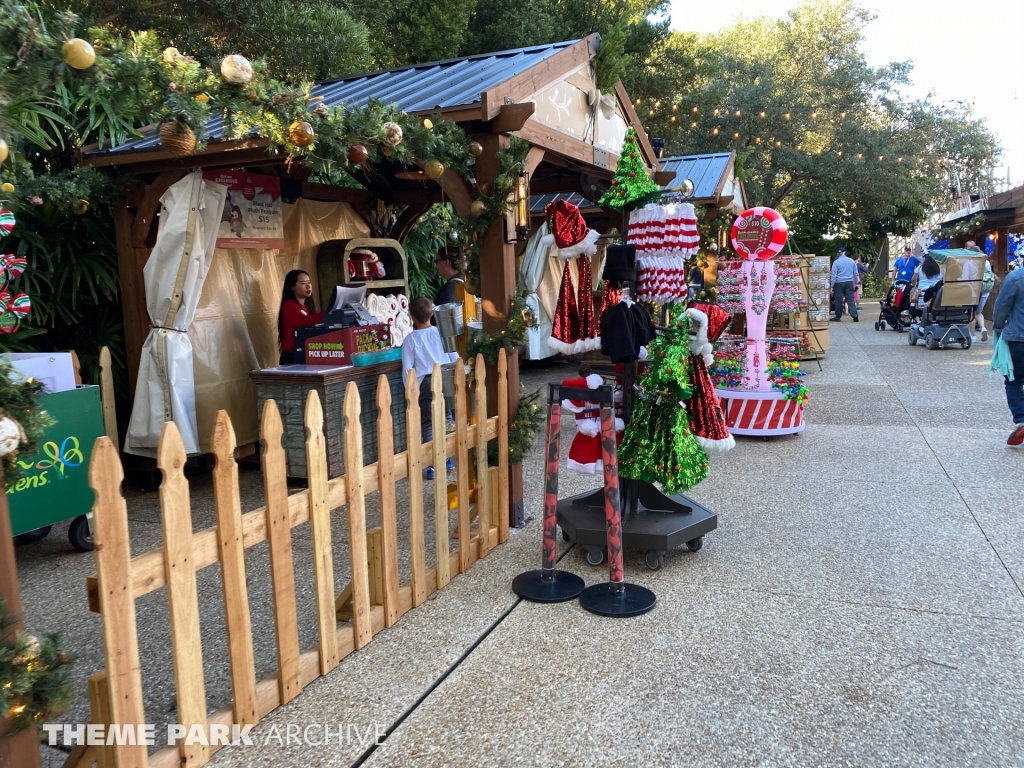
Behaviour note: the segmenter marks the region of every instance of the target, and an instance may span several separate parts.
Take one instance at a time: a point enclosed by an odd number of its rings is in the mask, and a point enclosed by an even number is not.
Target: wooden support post
[[[391,627],[400,618],[399,599],[398,547],[394,460],[394,434],[391,410],[392,400],[389,381],[385,374],[380,374],[378,381],[377,399],[378,481],[381,522],[382,567],[385,627]]]
[[[6,610],[13,620],[12,624],[6,629],[6,633],[13,637],[14,633],[23,629],[20,595],[12,529],[10,521],[7,494],[3,493],[0,502],[0,595],[4,598]],[[17,735],[11,736],[7,734],[7,722],[0,718],[0,765],[13,768],[41,768],[41,758],[37,730],[33,726]],[[3,468],[0,462],[0,487],[3,487]]]
[[[502,512],[498,525],[498,543],[504,543],[509,537],[510,506],[509,461],[508,451],[509,447],[508,432],[509,426],[509,409],[507,379],[507,357],[504,349],[500,349],[497,368],[498,380],[498,450],[499,505]]]
[[[415,370],[409,370],[406,385],[406,419],[407,455],[410,513],[410,557],[412,588],[412,607],[417,607],[425,601],[426,596],[425,540],[424,523],[424,504],[421,445],[422,441],[421,418],[418,377]]]
[[[431,374],[432,443],[433,463],[435,471],[434,487],[435,505],[435,527],[436,581],[438,590],[442,589],[450,583],[449,530],[447,495],[446,450],[446,418],[442,384],[442,374],[440,365],[435,363]]]
[[[164,477],[159,490],[164,548],[164,561],[170,617],[170,639],[174,670],[178,721],[189,733],[194,726],[199,726],[207,741],[209,739],[196,580],[193,560],[191,507],[188,483],[184,475],[186,453],[178,428],[174,422],[165,422],[159,442],[156,462]],[[194,741],[188,744],[183,738],[178,745],[181,765],[185,768],[201,766],[209,760],[208,745]]]
[[[126,503],[121,491],[123,473],[116,448],[108,438],[102,437],[96,440],[89,468],[89,483],[96,495],[94,510],[94,533],[99,598],[105,658],[110,694],[110,719],[121,725],[140,726],[146,722],[144,715],[134,596],[130,587],[131,581],[131,560]],[[118,768],[146,768],[148,761],[146,745],[126,745],[114,746]]]
[[[307,432],[306,451],[309,509],[313,541],[314,570],[320,643],[320,675],[328,674],[339,662],[336,613],[334,601],[334,578],[330,510],[327,499],[328,493],[328,477],[326,443],[323,432],[323,413],[318,393],[315,389],[309,389],[305,411],[305,423]]]
[[[283,428],[276,402],[269,399],[264,405],[261,427],[261,435],[264,446],[263,469],[266,504],[266,527],[270,563],[279,673],[278,679],[281,703],[287,703],[300,693],[302,688],[296,600],[289,514],[285,458],[282,442]]]
[[[213,474],[214,496],[217,519],[218,550],[221,567],[233,702],[233,722],[241,726],[258,722],[258,713],[254,657],[244,555],[244,540],[237,464],[234,457],[236,441],[232,425],[226,411],[218,410],[215,419],[212,438],[212,447],[216,462]]]
[[[507,325],[510,303],[517,287],[517,277],[514,244],[505,243],[504,220],[500,218],[494,221],[482,238],[480,255],[481,273],[480,277],[483,315],[483,331],[489,333],[501,331]],[[509,137],[495,134],[483,134],[475,136],[485,149],[476,162],[476,178],[481,185],[491,185],[499,172],[497,151],[509,145]],[[522,509],[523,487],[521,463],[509,466],[509,486],[510,492],[508,513],[511,520],[515,520]],[[518,354],[517,350],[508,358],[507,387],[509,418],[514,418],[519,404],[519,377]],[[488,414],[496,414],[498,409],[497,384],[498,373],[495,366],[487,365],[488,389]]]
[[[126,201],[113,205],[112,210],[115,228],[115,242],[117,251],[121,302],[125,336],[126,358],[130,389],[134,394],[140,364],[142,347],[151,325],[146,304],[143,271],[150,250],[144,246],[138,248],[133,244],[132,231],[135,224],[135,208],[140,204],[145,191],[144,184],[132,184]]]
[[[344,403],[345,429],[345,473],[348,508],[348,513],[353,611],[353,646],[357,651],[372,640],[373,634],[372,619],[370,611],[369,584],[367,564],[365,506],[362,471],[363,465],[362,435],[359,418],[360,408],[360,398],[355,382],[350,381],[346,388]]]

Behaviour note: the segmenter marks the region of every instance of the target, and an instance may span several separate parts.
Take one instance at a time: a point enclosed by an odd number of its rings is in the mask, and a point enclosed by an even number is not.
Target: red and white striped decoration
[[[725,413],[726,423],[730,433],[748,436],[769,436],[793,434],[803,431],[804,425],[803,405],[794,399],[785,400],[780,392],[747,392],[734,390],[716,389]]]
[[[732,246],[741,257],[752,260],[768,260],[780,253],[788,238],[788,226],[781,214],[771,208],[761,206],[746,210],[735,220],[731,232]]]

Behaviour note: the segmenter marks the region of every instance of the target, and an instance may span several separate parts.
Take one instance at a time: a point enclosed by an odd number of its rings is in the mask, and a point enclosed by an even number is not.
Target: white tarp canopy
[[[199,454],[192,346],[186,331],[192,323],[213,255],[227,191],[227,187],[204,180],[198,170],[170,187],[161,199],[162,211],[157,241],[144,269],[145,294],[152,328],[143,347],[134,404],[125,447],[127,453],[154,457],[163,425],[168,420],[176,423],[188,454]]]

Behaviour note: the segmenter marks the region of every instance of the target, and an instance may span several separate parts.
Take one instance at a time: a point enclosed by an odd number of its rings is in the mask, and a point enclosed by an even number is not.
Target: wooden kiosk
[[[592,197],[610,185],[627,128],[636,128],[644,160],[663,184],[676,174],[661,174],[656,154],[621,82],[614,87],[614,108],[600,98],[592,64],[600,45],[598,33],[584,39],[390,70],[317,85],[310,95],[328,106],[364,104],[370,97],[396,103],[409,114],[443,117],[461,124],[484,149],[475,164],[475,183],[486,190],[499,173],[496,151],[508,145],[512,133],[532,144],[526,161],[531,194],[582,193]],[[286,154],[266,139],[222,140],[215,121],[206,150],[181,158],[163,150],[155,133],[113,148],[90,148],[83,152],[82,163],[135,178],[126,201],[114,207],[130,385],[134,393],[143,343],[150,327],[142,274],[156,238],[161,195],[191,169],[233,169],[280,176],[284,199],[347,204],[373,237],[403,242],[420,217],[435,203],[450,202],[461,216],[469,216],[475,189],[451,168],[438,181],[398,178],[404,167],[378,165],[370,173],[356,172],[363,189],[331,186],[309,182],[309,169],[286,162]],[[480,285],[483,332],[495,332],[506,326],[510,302],[517,286],[517,231],[498,219],[482,237]],[[513,524],[523,520],[521,467],[512,466],[510,505]],[[225,389],[205,393],[198,407],[215,410],[239,394]],[[518,401],[519,383],[517,354],[509,362],[507,387],[513,415]],[[495,411],[497,371],[487,368],[489,414]],[[263,299],[263,312],[277,312],[276,296]],[[238,454],[253,453],[254,444],[240,445]],[[262,368],[275,363],[269,359],[259,361]],[[242,258],[233,251],[223,258]]]

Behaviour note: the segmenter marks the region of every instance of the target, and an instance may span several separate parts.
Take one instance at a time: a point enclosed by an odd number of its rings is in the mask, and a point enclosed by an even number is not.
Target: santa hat
[[[577,432],[571,444],[567,461],[567,468],[583,474],[597,474],[603,470],[603,462],[601,456],[601,426],[599,417],[593,414],[599,408],[598,404],[591,402],[565,399],[561,402],[563,407],[576,414]],[[583,389],[596,389],[605,383],[603,378],[595,373],[584,377],[563,380],[562,386]],[[624,429],[624,422],[619,418],[615,418],[615,430],[621,433]]]
[[[549,227],[549,233],[542,238],[542,244],[549,247],[553,245],[557,246],[559,258],[567,260],[580,256],[594,256],[597,251],[598,231],[588,228],[577,206],[563,199],[559,199],[547,205],[545,209],[545,217]]]

